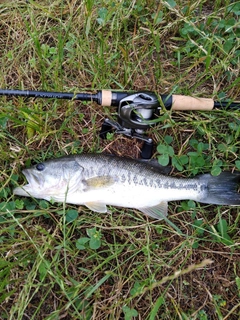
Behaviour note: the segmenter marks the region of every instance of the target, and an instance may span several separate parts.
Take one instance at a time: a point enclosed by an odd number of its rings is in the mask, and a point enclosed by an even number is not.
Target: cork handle
[[[214,102],[212,99],[206,98],[196,98],[188,96],[178,95],[172,95],[172,110],[212,110],[214,106]]]

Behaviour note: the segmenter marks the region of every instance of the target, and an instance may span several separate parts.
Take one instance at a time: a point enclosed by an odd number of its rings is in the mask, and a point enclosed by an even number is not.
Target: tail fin
[[[209,174],[200,175],[199,179],[203,182],[204,188],[207,188],[206,192],[207,196],[203,199],[199,200],[200,202],[205,203],[211,204],[228,205],[240,205],[240,195],[239,191],[240,185],[240,172],[233,173],[227,172],[223,172],[217,176],[213,176]]]

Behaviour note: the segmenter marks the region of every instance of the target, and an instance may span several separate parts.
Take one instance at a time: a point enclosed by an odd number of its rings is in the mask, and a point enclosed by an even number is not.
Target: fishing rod
[[[82,93],[60,92],[39,91],[19,90],[0,89],[0,96],[13,96],[33,98],[62,99],[84,101],[93,101],[102,106],[109,106],[117,107],[118,117],[118,122],[109,119],[105,119],[100,132],[100,138],[106,138],[107,133],[111,132],[114,128],[116,133],[120,133],[130,137],[139,139],[144,141],[141,154],[142,158],[150,158],[152,153],[153,145],[153,140],[144,135],[145,130],[155,123],[155,119],[160,115],[160,111],[163,107],[167,110],[180,110],[185,111],[190,110],[209,111],[215,109],[230,109],[235,110],[240,109],[240,102],[216,101],[210,98],[198,98],[181,95],[169,95],[165,94],[157,96],[154,92],[145,91],[135,92],[103,90],[100,90],[95,93]]]

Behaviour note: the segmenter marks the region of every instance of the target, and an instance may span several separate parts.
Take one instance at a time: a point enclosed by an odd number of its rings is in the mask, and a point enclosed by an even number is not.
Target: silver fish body
[[[145,163],[135,160],[100,154],[83,154],[79,155],[73,155],[47,161],[36,165],[31,168],[22,170],[29,184],[14,189],[14,194],[22,196],[31,196],[37,198],[86,206],[90,209],[97,212],[107,212],[107,205],[131,208],[135,208],[156,219],[160,219],[167,215],[168,201],[190,199],[205,203],[235,205],[240,205],[240,194],[236,191],[240,178],[239,173],[231,174],[227,172],[223,172],[219,177],[213,177],[208,174],[191,179],[174,178],[161,174],[159,169],[149,163]]]

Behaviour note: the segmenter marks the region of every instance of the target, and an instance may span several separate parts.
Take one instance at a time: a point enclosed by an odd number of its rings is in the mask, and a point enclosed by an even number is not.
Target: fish
[[[221,205],[240,206],[240,194],[238,189],[240,181],[240,172],[231,173],[229,172],[223,172],[217,176],[213,176],[210,174],[202,174],[192,178],[183,178],[171,176],[162,173],[162,168],[150,162],[142,161],[110,155],[97,153],[93,154],[84,154],[70,155],[48,160],[38,163],[33,166],[22,171],[28,183],[22,186],[16,187],[13,191],[14,195],[37,198],[55,202],[63,202],[76,205],[83,205],[93,211],[100,213],[104,213],[108,212],[108,206],[136,209],[140,211],[146,215],[159,220],[167,216],[168,212],[168,202],[180,200],[193,200],[202,203]]]

